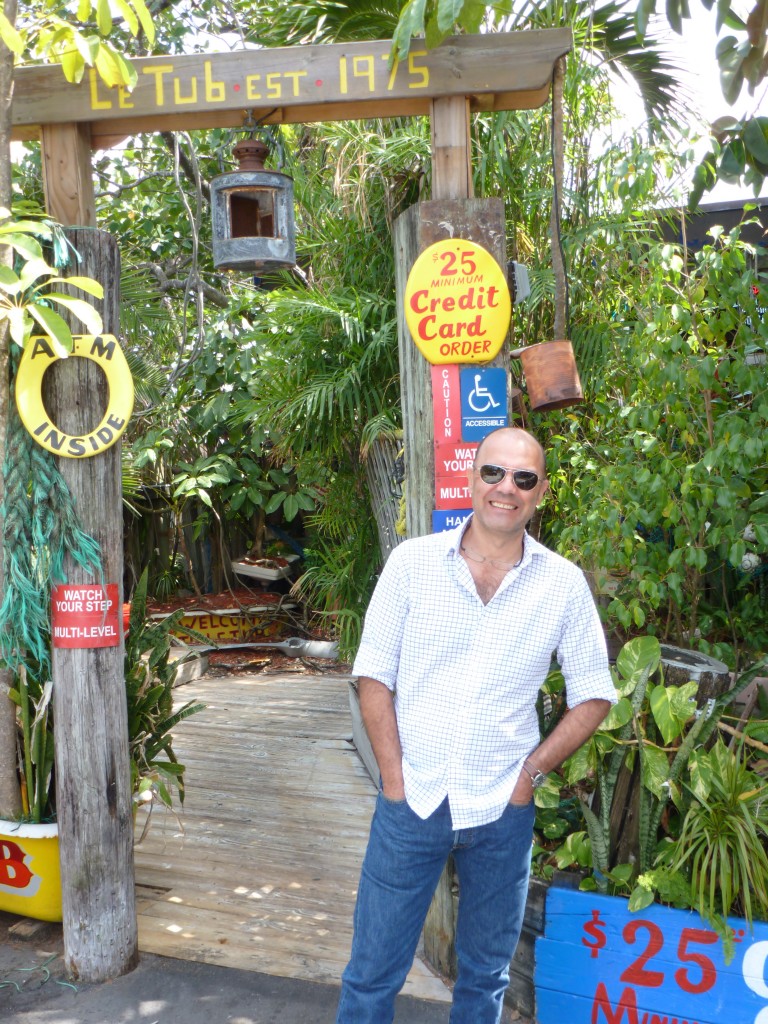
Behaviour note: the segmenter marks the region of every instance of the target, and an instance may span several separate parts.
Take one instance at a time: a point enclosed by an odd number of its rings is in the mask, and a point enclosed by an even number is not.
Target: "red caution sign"
[[[118,646],[121,638],[119,622],[118,584],[112,583],[104,585],[79,585],[61,584],[54,587],[52,593],[52,622],[53,646],[61,648],[93,648]]]

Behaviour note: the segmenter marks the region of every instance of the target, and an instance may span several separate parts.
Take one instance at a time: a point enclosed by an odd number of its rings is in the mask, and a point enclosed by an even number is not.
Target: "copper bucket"
[[[531,408],[535,410],[547,410],[560,408],[582,402],[584,398],[571,342],[566,340],[560,340],[535,344],[518,350],[526,380],[526,386]]]

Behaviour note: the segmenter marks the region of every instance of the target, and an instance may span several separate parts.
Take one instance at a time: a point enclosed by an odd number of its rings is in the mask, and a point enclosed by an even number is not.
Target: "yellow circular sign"
[[[405,289],[405,318],[414,341],[427,360],[432,364],[479,363],[489,361],[497,355],[507,335],[511,313],[511,300],[505,273],[492,255],[479,244],[461,239],[447,239],[433,244],[423,251],[412,266]]]
[[[51,423],[42,398],[43,376],[48,367],[62,357],[55,351],[47,337],[41,336],[32,338],[20,361],[16,379],[16,403],[22,423],[38,444],[56,455],[72,458],[88,457],[101,453],[113,445],[125,430],[133,409],[134,390],[132,376],[123,352],[114,335],[74,336],[72,356],[88,358],[101,366],[106,376],[108,387],[107,409],[101,421],[94,431],[82,437],[68,435]]]

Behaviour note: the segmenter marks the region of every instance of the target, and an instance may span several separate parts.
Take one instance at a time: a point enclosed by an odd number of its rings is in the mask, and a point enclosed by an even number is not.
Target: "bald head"
[[[542,475],[546,477],[546,458],[544,450],[539,441],[528,431],[515,427],[501,427],[490,432],[479,444],[475,457],[475,466],[482,465],[483,448],[490,442],[494,443],[498,441],[525,441],[529,443],[531,450],[535,451]]]

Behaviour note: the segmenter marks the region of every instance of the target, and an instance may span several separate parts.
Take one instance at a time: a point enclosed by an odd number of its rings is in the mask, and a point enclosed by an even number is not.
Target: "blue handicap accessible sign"
[[[495,428],[508,426],[507,377],[505,368],[495,367],[480,369],[472,367],[461,370],[460,381],[462,428],[461,434],[463,441],[480,441]]]

